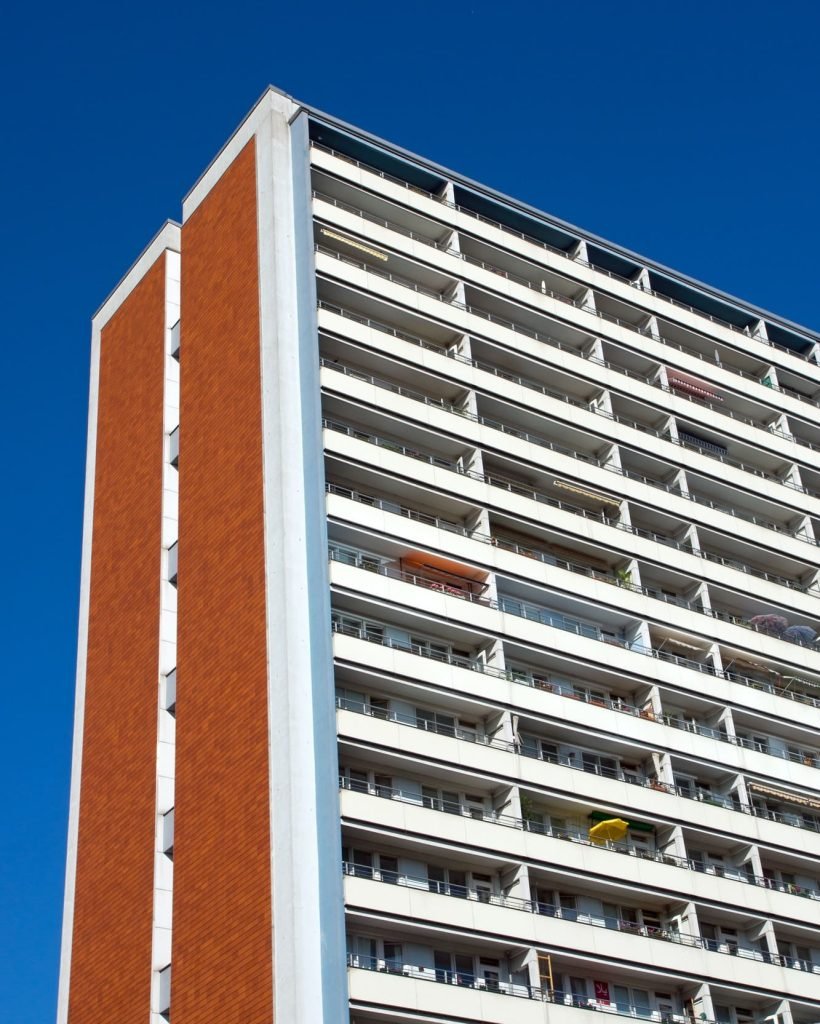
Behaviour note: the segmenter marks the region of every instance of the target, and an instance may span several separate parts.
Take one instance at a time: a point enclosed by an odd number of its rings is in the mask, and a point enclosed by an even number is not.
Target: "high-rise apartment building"
[[[60,1024],[269,1024],[579,1024],[630,1017],[659,1024],[813,1024],[820,1020],[820,627],[820,337],[590,235],[269,90],[184,200],[182,224],[165,225],[94,319],[75,746],[59,1015]]]

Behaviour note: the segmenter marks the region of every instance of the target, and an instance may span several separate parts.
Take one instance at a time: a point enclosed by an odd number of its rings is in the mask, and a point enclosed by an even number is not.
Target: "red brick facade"
[[[151,982],[160,597],[165,287],[165,255],[158,259],[102,330],[101,341],[85,708],[69,1005],[69,1024],[98,1024],[102,1021],[146,1022]]]
[[[250,141],[183,227],[181,411],[179,606],[172,1010],[173,1024],[270,1024],[273,1018],[273,988],[263,493],[255,149]]]

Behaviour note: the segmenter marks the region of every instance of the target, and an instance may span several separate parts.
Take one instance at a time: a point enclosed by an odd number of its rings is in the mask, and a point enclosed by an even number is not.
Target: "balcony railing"
[[[675,786],[656,779],[649,779],[636,774],[617,771],[611,776],[622,781],[701,802],[705,802],[731,810],[809,831],[820,832],[820,819],[798,817],[798,812],[782,812],[743,803],[736,797],[717,793],[696,786],[690,787]],[[437,661],[503,678],[510,678],[505,672],[483,665],[479,662],[445,653],[433,653],[426,651],[418,644],[397,640],[372,631],[372,627],[354,628],[333,622],[333,631],[349,635],[395,649],[432,658]],[[572,763],[569,758],[551,758],[537,754],[530,754],[522,748],[519,752],[527,756],[534,756],[583,771],[590,771],[602,776],[607,774],[602,770]],[[799,804],[802,798],[797,795],[796,799]]]
[[[630,286],[679,308],[684,309],[745,337],[750,337],[747,330],[658,291],[645,287],[636,281],[579,258],[542,240],[526,234],[446,199],[442,196],[429,192],[398,178],[314,141],[311,146],[425,197],[509,234],[579,265],[588,267],[596,272]],[[811,353],[804,355],[768,339],[756,339],[763,343],[796,359],[808,362],[812,361]],[[704,360],[708,359],[703,352],[676,343],[678,348]],[[807,339],[807,344],[817,344],[813,339]]]
[[[337,549],[332,547],[328,553],[331,560],[340,561],[387,577],[442,593],[547,626],[636,653],[687,668],[716,677],[736,681],[748,679],[725,670],[720,672],[709,663],[696,661],[668,653],[660,648],[648,647],[635,641],[626,640],[601,630],[599,626],[574,619],[568,619],[548,608],[520,601],[515,598],[502,596],[499,600],[492,599],[447,586],[440,580],[368,562],[364,565],[359,554],[349,549]],[[754,680],[748,680],[748,685],[758,689],[764,689],[766,685]],[[820,707],[820,702],[803,694],[807,701]],[[792,692],[782,687],[782,693]]]
[[[651,1024],[694,1024],[693,1019],[685,1015],[638,1006],[619,1001],[606,1001],[574,995],[559,989],[539,989],[526,985],[480,978],[471,973],[450,971],[404,963],[398,959],[369,957],[353,953],[347,953],[347,968],[375,971],[406,979],[453,985],[501,995],[517,997],[589,1011],[597,1011],[620,1017],[645,1021]],[[717,1024],[703,1014],[698,1017],[698,1024]]]
[[[334,622],[333,628],[335,632],[339,632],[416,655],[428,657],[470,670],[480,672],[543,689],[548,688],[536,682],[529,683],[506,672],[487,665],[482,660],[465,658],[453,655],[441,655],[428,653],[417,644],[397,640],[372,631],[367,627],[353,629]],[[820,707],[820,700],[803,693],[770,683],[764,683],[738,673],[712,670],[708,674],[764,692],[813,707]],[[708,671],[710,667],[658,651],[648,652],[644,649],[637,649],[633,646],[635,653],[649,653],[661,660],[672,662],[686,668],[692,668],[696,671]],[[641,717],[650,717],[643,712],[640,712]]]
[[[763,817],[814,831],[820,831],[816,826],[812,828],[775,812],[762,812],[750,805],[743,803],[736,797],[719,793],[696,785],[686,786],[668,784],[637,771],[626,771],[618,767],[609,768],[584,759],[580,750],[565,754],[545,752],[536,738],[525,737],[514,742],[491,739],[481,741],[485,745],[600,777],[720,807],[725,809]],[[375,710],[360,702],[337,697],[336,708],[406,726],[433,732],[449,738],[464,739],[459,734],[460,730],[443,728],[427,728],[427,724],[413,716],[396,714],[379,709]],[[476,742],[475,736],[471,735],[468,741]]]
[[[344,710],[374,718],[379,720],[412,727],[427,732],[511,752],[517,749],[517,743],[476,733],[476,731],[426,720],[416,715],[410,715],[382,708],[374,707],[362,701],[336,696],[336,709]]]
[[[789,433],[736,413],[723,405],[718,406],[699,395],[677,391],[656,377],[649,377],[590,354],[583,350],[540,332],[536,332],[538,340],[550,346],[611,370],[621,375],[690,401],[739,422],[782,438],[815,451],[820,451],[820,446]],[[449,358],[475,367],[528,388],[557,398],[561,397],[538,382],[499,369],[492,364],[465,356],[458,352],[432,344],[419,336],[390,326],[321,299],[317,306],[335,314]],[[648,433],[664,436],[630,419],[612,415],[601,409],[596,408],[588,410]]]
[[[626,417],[611,413],[596,405],[550,389],[536,382],[499,369],[491,364],[478,360],[460,358],[474,367],[563,403],[626,426],[679,447],[691,450],[767,481],[813,497],[820,497],[820,493],[769,473],[735,459],[730,458],[725,447],[701,440],[681,431],[676,439],[662,430],[658,430]],[[459,407],[443,401],[430,399],[422,393],[401,387],[391,382],[341,364],[338,360],[322,359],[322,365],[395,392],[409,398],[453,412],[498,428],[498,424],[469,414]],[[576,456],[577,452],[570,450],[564,450],[566,454]],[[602,468],[612,468],[605,464],[598,462]]]
[[[651,588],[629,583],[619,577],[575,563],[564,562],[547,554],[541,550],[468,529],[458,523],[424,513],[390,500],[382,499],[336,484],[326,484],[327,491],[394,514],[448,531],[538,560],[613,583],[623,588],[698,611],[704,610],[678,598],[671,602],[665,598],[658,598],[658,592]],[[718,563],[772,583],[805,593],[820,592],[820,582],[805,587],[790,579],[756,569],[739,562],[701,551],[696,552],[667,538],[659,539],[659,535],[651,535],[668,546],[673,546],[694,556]],[[558,503],[563,509],[574,512],[575,506]],[[546,503],[555,500],[542,496]],[[485,479],[478,474],[470,474],[477,478]]]
[[[396,503],[359,494],[339,485],[326,484],[327,493],[335,493],[394,514],[463,535],[469,539],[494,546],[569,572],[613,585],[626,590],[709,617],[810,649],[820,650],[820,646],[815,642],[807,642],[770,630],[751,622],[747,618],[700,605],[677,596],[671,598],[654,588],[632,583],[612,573],[599,570],[586,564],[567,561],[540,550],[477,531],[470,531],[454,523],[401,506]],[[771,582],[779,582],[779,578],[773,578]]]
[[[690,491],[684,491],[676,485],[629,470],[609,462],[603,461],[588,453],[566,447],[543,436],[518,429],[499,421],[473,413],[443,400],[432,399],[423,394],[365,372],[347,366],[337,361],[323,358],[320,365],[371,385],[456,415],[558,454],[594,465],[601,469],[641,483],[664,492],[693,502],[772,531],[785,534],[799,540],[814,544],[818,542],[799,535],[768,519],[696,495]],[[820,497],[820,494],[804,490],[810,497]],[[771,478],[778,484],[783,483],[778,478]]]
[[[820,901],[820,891],[804,887],[789,885],[778,886],[769,878],[725,867],[716,868],[698,859],[677,856],[666,852],[638,849],[625,842],[614,842],[609,840],[602,844],[593,842],[584,831],[547,825],[535,820],[484,810],[481,820],[487,823],[571,842],[607,852],[620,854],[757,886]],[[417,792],[406,792],[396,787],[370,784],[339,775],[340,789],[398,802],[439,812],[469,818],[475,821],[475,808],[462,804],[429,799],[425,801]]]
[[[315,251],[363,270],[368,273],[443,302],[450,306],[536,340],[550,343],[549,337],[533,329],[490,313],[486,310],[456,300],[443,292],[428,288],[404,276],[390,273],[365,261],[357,260],[328,247],[316,243]],[[640,328],[628,321],[623,321],[583,303],[563,297],[562,301],[592,315],[637,333],[644,337],[653,337],[648,329]],[[766,387],[817,407],[816,400],[789,389],[769,383]],[[680,344],[657,335],[658,340],[669,346],[704,359],[703,355],[694,350],[688,350]],[[744,379],[761,384],[759,376],[717,364]]]
[[[794,581],[759,570],[738,561],[721,557],[700,549],[696,550],[667,536],[629,524],[613,521],[600,511],[595,511],[563,501],[495,473],[487,474],[465,469],[456,461],[406,446],[372,433],[325,417],[322,422],[323,427],[409,457],[453,472],[531,500],[602,524],[712,562],[736,569],[746,574],[804,592],[818,587],[807,588]]]
[[[343,875],[380,883],[394,885],[437,895],[544,916],[558,920],[625,933],[631,935],[737,957],[777,966],[820,974],[820,966],[812,966],[808,961],[786,955],[732,945],[728,943],[674,930],[670,928],[649,926],[603,914],[590,914],[540,901],[495,893],[488,890],[389,871],[381,871],[359,863],[343,862]]]

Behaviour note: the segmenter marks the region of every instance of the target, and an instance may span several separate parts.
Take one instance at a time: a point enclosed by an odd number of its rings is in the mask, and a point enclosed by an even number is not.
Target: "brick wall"
[[[182,291],[179,606],[172,988],[173,1023],[270,1024],[273,1017],[273,990],[265,596],[255,151],[252,139],[183,227]]]
[[[101,343],[84,732],[69,1007],[69,1024],[147,1021],[150,993],[158,694],[163,434],[165,256],[160,257],[102,330]]]

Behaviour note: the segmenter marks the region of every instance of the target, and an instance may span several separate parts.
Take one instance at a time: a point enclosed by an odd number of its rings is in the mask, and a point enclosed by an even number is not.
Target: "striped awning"
[[[686,377],[681,376],[676,373],[667,372],[667,377],[669,385],[674,388],[687,392],[701,398],[718,401],[723,401],[722,397],[715,392],[710,386],[705,383]]]

